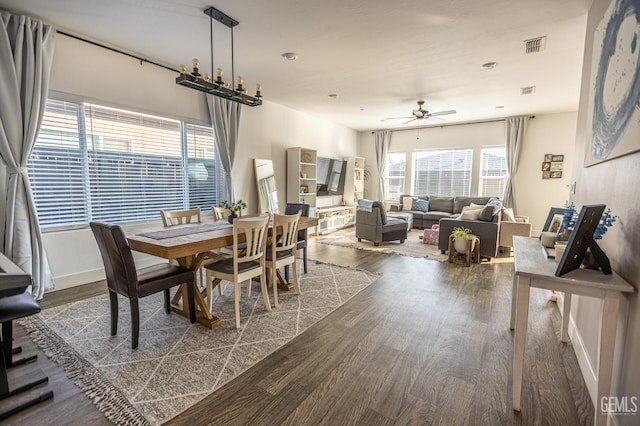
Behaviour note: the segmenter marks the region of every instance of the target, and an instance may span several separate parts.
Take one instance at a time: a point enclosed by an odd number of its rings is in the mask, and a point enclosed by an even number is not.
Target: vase
[[[231,212],[228,217],[228,222],[231,224],[233,224],[234,220],[238,217],[236,213],[237,212]]]
[[[454,240],[454,248],[458,253],[465,254],[467,253],[467,243],[468,239],[460,237],[455,237]],[[473,251],[473,240],[472,243],[471,251]]]

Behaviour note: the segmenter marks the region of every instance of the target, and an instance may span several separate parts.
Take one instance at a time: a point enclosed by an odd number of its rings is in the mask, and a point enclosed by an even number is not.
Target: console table
[[[552,259],[548,259],[538,239],[514,236],[514,261],[515,271],[514,275],[511,320],[511,329],[515,329],[513,365],[513,409],[520,412],[524,356],[528,315],[530,288],[534,287],[565,292],[563,313],[562,340],[566,342],[571,300],[571,294],[593,297],[603,299],[601,318],[600,342],[598,358],[597,395],[594,419],[596,425],[606,425],[607,413],[599,410],[599,402],[603,396],[610,396],[614,350],[619,304],[622,293],[632,293],[634,288],[617,274],[605,275],[601,272],[581,268],[570,272],[560,277],[554,275],[558,264]]]

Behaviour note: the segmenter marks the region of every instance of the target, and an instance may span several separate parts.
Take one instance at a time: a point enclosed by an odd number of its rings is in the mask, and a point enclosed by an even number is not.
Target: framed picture
[[[553,155],[551,161],[554,162],[563,162],[564,160],[564,155]]]
[[[550,174],[550,178],[562,178],[562,171],[551,171]]]
[[[551,162],[553,158],[553,154],[545,154],[544,157],[544,161],[547,162]]]
[[[550,163],[550,168],[549,170],[553,172],[556,171],[562,171],[563,169],[563,163],[561,162],[554,162]]]
[[[546,162],[546,161],[542,163],[542,171],[550,171],[551,169],[551,162]]]
[[[308,185],[301,185],[300,188],[300,192],[303,193],[307,193],[309,192],[309,188]]]
[[[547,170],[548,171],[543,171],[542,174],[542,179],[549,179],[551,176],[551,172]]]

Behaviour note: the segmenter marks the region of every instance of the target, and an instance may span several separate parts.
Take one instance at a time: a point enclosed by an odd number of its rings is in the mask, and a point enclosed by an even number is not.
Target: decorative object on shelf
[[[300,161],[303,163],[310,163],[315,162],[313,153],[306,151],[302,151],[300,155]]]
[[[309,192],[309,188],[308,185],[301,185],[300,188],[300,192],[303,193],[307,193]]]
[[[454,227],[454,228],[451,234],[454,236],[454,247],[457,252],[463,254],[467,253],[467,240],[471,240],[475,237],[472,233],[471,229],[463,227]],[[473,252],[473,243],[471,249]]]
[[[192,61],[193,69],[191,73],[187,73],[186,67],[181,64],[179,68],[180,74],[176,79],[177,84],[246,105],[251,106],[258,106],[262,104],[261,85],[256,83],[256,92],[254,96],[249,95],[247,89],[243,87],[243,81],[241,76],[235,77],[234,60],[233,27],[240,23],[212,6],[204,10],[205,14],[210,17],[210,31],[211,69],[214,70],[213,59],[213,21],[215,20],[230,28],[231,40],[231,84],[227,81],[222,80],[223,72],[221,68],[216,68],[216,76],[215,81],[209,73],[200,74],[199,69],[200,62],[195,57]],[[237,87],[233,87],[233,81],[237,81]]]
[[[228,219],[229,223],[233,224],[233,220],[238,217],[241,216],[242,210],[246,208],[247,204],[243,200],[239,200],[235,202],[230,203],[226,201],[221,202],[219,206],[225,209],[229,210],[230,214],[229,213]]]

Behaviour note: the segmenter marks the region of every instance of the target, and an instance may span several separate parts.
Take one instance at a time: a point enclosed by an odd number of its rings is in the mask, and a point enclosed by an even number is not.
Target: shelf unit
[[[345,194],[348,194],[347,187],[350,192],[353,188],[353,203],[356,204],[358,200],[364,198],[364,171],[365,158],[361,157],[349,157],[345,159],[348,165],[348,174],[345,183]]]
[[[355,206],[330,206],[332,207],[317,208],[317,215],[318,219],[317,234],[319,235],[354,225],[355,223]]]
[[[310,205],[310,216],[315,215],[317,200],[316,192],[317,164],[317,151],[312,149],[298,147],[287,149],[287,193],[286,198],[288,203],[301,203]]]

